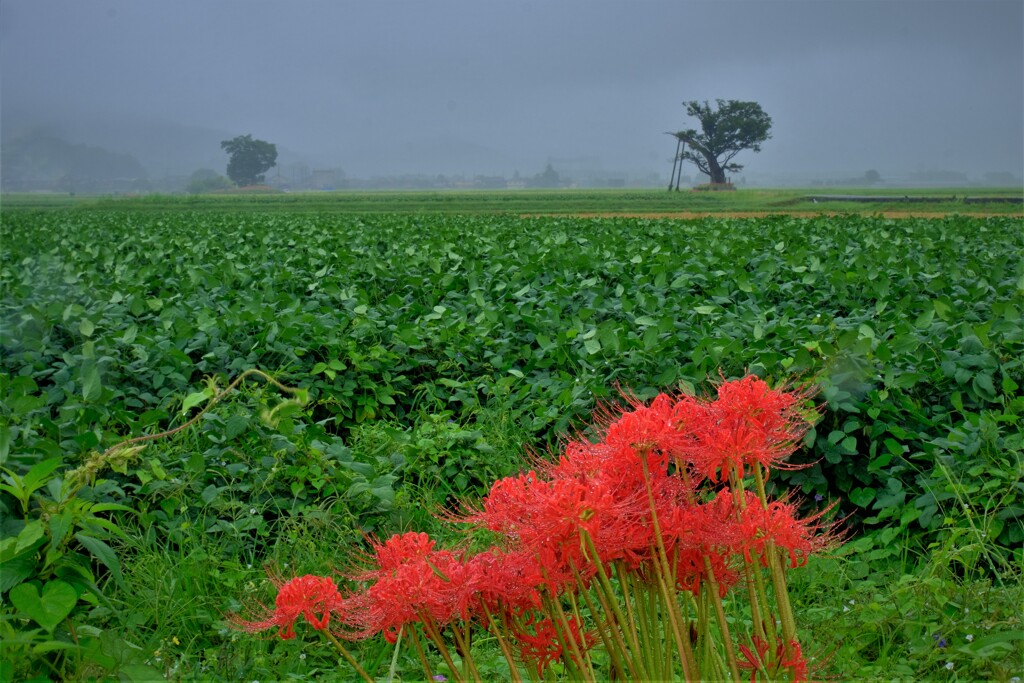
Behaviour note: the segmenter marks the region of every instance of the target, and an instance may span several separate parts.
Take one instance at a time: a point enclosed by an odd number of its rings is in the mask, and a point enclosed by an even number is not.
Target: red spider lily
[[[755,634],[752,639],[754,648],[753,652],[748,646],[740,644],[739,648],[744,660],[738,663],[739,669],[751,670],[750,683],[756,683],[758,673],[767,673],[765,680],[777,680],[781,671],[789,668],[792,683],[799,683],[807,680],[808,672],[808,665],[802,654],[800,644],[792,640],[789,644],[791,655],[787,658],[785,645],[781,639],[777,640],[773,661],[765,661],[769,651],[769,643]]]
[[[663,479],[667,476],[660,454],[656,449],[645,452],[639,451],[627,444],[610,445],[605,443],[594,444],[576,441],[566,444],[560,460],[543,470],[544,475],[552,479],[563,479],[597,483],[618,501],[638,497],[646,505],[646,481]],[[644,474],[645,469],[640,457],[645,459],[649,474],[646,480]]]
[[[552,662],[561,661],[566,652],[575,661],[572,643],[583,653],[594,645],[597,640],[594,634],[589,632],[581,634],[579,622],[571,616],[566,621],[569,632],[563,632],[559,625],[549,617],[535,622],[533,618],[529,619],[525,625],[532,628],[533,634],[523,629],[518,629],[515,633],[522,660],[535,664],[538,676],[543,677],[543,672]]]
[[[420,558],[426,557],[434,550],[435,542],[428,534],[420,532],[410,532],[403,534],[396,534],[382,543],[373,543],[374,554],[376,563],[381,571],[395,569],[404,564]]]
[[[503,534],[509,541],[511,547],[536,554],[547,579],[548,586],[555,594],[562,586],[562,579],[570,579],[575,571],[585,582],[597,571],[594,562],[606,563],[622,559],[636,564],[652,542],[649,508],[644,490],[635,481],[630,491],[614,480],[613,468],[589,474],[581,470],[570,476],[553,476],[543,479],[533,472],[497,482],[478,510],[471,510],[462,520]],[[593,555],[584,534],[589,538],[597,555]]]
[[[285,581],[274,574],[267,572],[271,579],[278,587],[274,610],[259,605],[264,614],[262,618],[250,621],[242,619],[239,615],[229,615],[228,619],[236,627],[249,632],[259,632],[278,626],[280,638],[287,640],[295,637],[294,624],[300,615],[316,630],[327,630],[332,612],[342,618],[346,612],[345,603],[332,578],[312,575],[301,576]]]
[[[748,504],[742,514],[741,524],[745,541],[744,555],[749,560],[753,551],[760,556],[762,563],[766,565],[765,543],[772,542],[776,547],[788,550],[791,567],[803,566],[811,554],[827,549],[840,540],[833,524],[822,523],[822,518],[834,508],[835,503],[804,519],[797,519],[797,505],[789,500],[778,500],[770,502],[766,509],[753,495],[748,493]]]
[[[604,443],[592,444],[574,442],[568,444],[560,461],[551,467],[549,474],[553,479],[571,479],[579,481],[596,490],[606,492],[614,502],[600,521],[600,528],[604,533],[597,535],[589,528],[602,559],[608,561],[625,558],[635,564],[642,553],[653,544],[653,524],[649,494],[653,497],[657,505],[668,504],[693,498],[692,477],[670,476],[664,460],[656,449],[641,453],[628,444],[610,445]]]
[[[686,396],[677,400],[665,394],[659,394],[651,403],[646,405],[631,397],[626,397],[633,407],[632,411],[622,413],[605,427],[602,442],[613,447],[631,446],[636,452],[657,453],[664,463],[661,469],[667,466],[670,457],[679,451],[688,441],[687,432],[681,429],[685,421],[680,419],[680,405],[686,405],[689,400]]]
[[[394,643],[403,625],[429,619],[439,624],[445,624],[457,616],[467,602],[465,592],[468,585],[466,568],[460,557],[452,551],[435,549],[435,543],[427,534],[411,532],[394,536],[382,543],[374,543],[375,568],[353,573],[351,579],[372,582],[364,592],[361,602],[367,610],[369,622],[374,630],[382,632],[388,641]]]
[[[539,589],[545,581],[541,567],[534,553],[519,551],[504,551],[494,548],[469,558],[466,562],[466,590],[464,594],[465,602],[459,606],[464,617],[474,616],[484,618],[487,613],[493,616],[505,613],[516,615],[530,609],[539,608],[541,603]]]
[[[720,597],[724,597],[730,588],[738,582],[740,577],[735,567],[743,540],[742,530],[736,520],[732,496],[728,489],[724,489],[713,499],[705,504],[676,506],[660,512],[662,535],[668,557],[675,557],[676,582],[680,588],[698,594],[703,583],[713,579],[718,585]]]
[[[786,392],[773,389],[757,377],[749,376],[741,380],[725,382],[719,387],[717,399],[713,402],[690,406],[688,428],[692,432],[693,440],[686,448],[688,460],[699,473],[715,483],[726,477],[729,470],[734,468],[741,478],[744,474],[744,467],[757,463],[769,470],[782,464],[783,460],[796,450],[798,443],[811,424],[801,410],[801,405],[810,393],[804,390]]]

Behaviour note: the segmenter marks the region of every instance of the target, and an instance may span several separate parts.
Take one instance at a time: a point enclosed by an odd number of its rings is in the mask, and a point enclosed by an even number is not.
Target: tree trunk
[[[727,182],[724,170],[719,164],[717,159],[711,155],[706,155],[710,172],[710,182],[713,184],[724,184]]]

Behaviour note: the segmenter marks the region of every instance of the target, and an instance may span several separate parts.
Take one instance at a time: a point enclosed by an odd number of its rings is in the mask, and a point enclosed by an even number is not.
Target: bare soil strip
[[[825,211],[782,211],[749,211],[715,212],[686,211],[670,212],[616,212],[612,211],[606,212],[550,213],[522,214],[524,218],[548,216],[573,216],[581,218],[660,218],[683,219],[720,218],[762,218],[770,216],[787,215],[799,217],[832,216],[848,215],[852,213],[875,216],[880,215],[887,218],[940,218],[955,214],[976,217],[1013,217],[1024,218],[1024,213],[962,212],[934,211],[882,211],[860,212]]]

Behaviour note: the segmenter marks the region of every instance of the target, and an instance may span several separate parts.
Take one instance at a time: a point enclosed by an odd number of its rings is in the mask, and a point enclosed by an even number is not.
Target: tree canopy
[[[264,173],[271,168],[276,165],[277,153],[276,145],[260,140],[253,139],[251,135],[242,135],[229,140],[222,141],[221,146],[230,156],[227,168],[227,175],[236,185],[243,186],[261,184],[264,180]]]
[[[731,161],[739,152],[748,149],[758,153],[763,142],[770,138],[771,119],[756,102],[717,99],[715,109],[706,100],[702,103],[695,100],[684,103],[688,115],[699,120],[701,130],[692,129],[682,130],[672,134],[685,146],[678,159],[694,163],[700,171],[709,176],[712,183],[721,184],[727,182],[726,172],[739,172],[744,166]]]

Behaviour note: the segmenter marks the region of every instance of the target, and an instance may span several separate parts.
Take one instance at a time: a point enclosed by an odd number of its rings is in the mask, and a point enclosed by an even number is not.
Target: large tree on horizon
[[[255,185],[263,182],[265,172],[276,165],[277,153],[276,145],[260,140],[254,140],[250,134],[235,137],[230,140],[221,141],[221,148],[231,155],[226,171],[228,176],[237,186],[246,186]]]
[[[677,159],[694,163],[700,171],[708,175],[712,184],[723,184],[727,183],[726,172],[738,172],[743,166],[731,161],[739,152],[748,149],[759,153],[761,143],[770,138],[771,119],[756,102],[717,99],[715,109],[706,100],[702,103],[696,100],[683,103],[689,116],[696,118],[700,122],[701,130],[692,129],[682,130],[671,134],[686,146]]]

